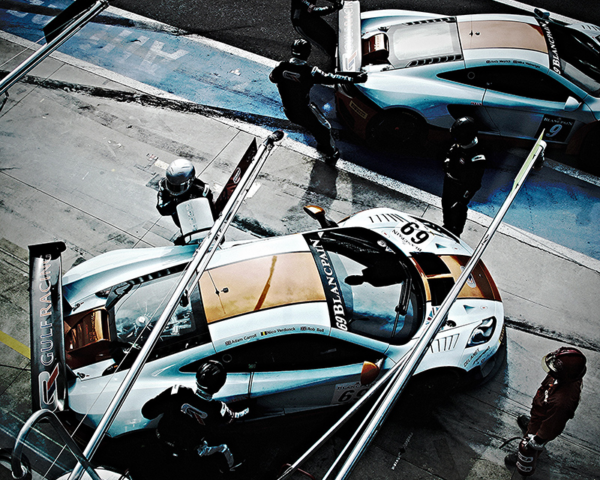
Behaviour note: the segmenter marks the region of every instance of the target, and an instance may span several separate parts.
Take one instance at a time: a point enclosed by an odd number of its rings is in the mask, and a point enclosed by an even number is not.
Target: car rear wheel
[[[368,128],[367,138],[369,143],[376,148],[391,149],[421,147],[425,140],[426,125],[423,119],[413,112],[401,110],[382,113],[371,122]]]
[[[583,142],[579,155],[578,167],[588,173],[595,175],[600,175],[600,163],[598,153],[600,150],[600,124],[587,133],[587,134]]]

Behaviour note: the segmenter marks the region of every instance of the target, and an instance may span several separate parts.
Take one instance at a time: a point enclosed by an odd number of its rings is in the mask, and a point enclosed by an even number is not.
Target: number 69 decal
[[[332,399],[331,404],[337,404],[352,403],[356,401],[362,397],[367,391],[369,387],[368,386],[364,386],[359,382],[353,382],[351,383],[339,384],[335,385],[334,395]]]
[[[416,222],[410,221],[399,227],[397,227],[391,232],[395,235],[401,238],[403,242],[416,247],[422,247],[426,245],[431,238],[431,235],[425,226]]]

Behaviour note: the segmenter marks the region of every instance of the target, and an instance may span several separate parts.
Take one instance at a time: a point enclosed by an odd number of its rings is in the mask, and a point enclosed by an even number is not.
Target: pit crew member
[[[335,146],[330,124],[319,110],[310,100],[310,91],[315,84],[363,83],[367,80],[367,73],[360,73],[355,77],[327,73],[316,67],[310,66],[307,62],[312,50],[310,43],[303,39],[296,39],[291,48],[292,58],[288,61],[281,62],[270,74],[270,80],[277,85],[282,101],[284,112],[289,120],[307,129],[315,138],[317,142],[317,149],[324,154],[326,162],[335,164],[340,155],[339,151]]]
[[[579,404],[582,387],[582,379],[586,372],[586,357],[579,349],[568,347],[560,347],[559,349],[548,354],[542,358],[542,366],[547,373],[532,402],[530,417],[520,416],[517,421],[524,432],[525,436],[520,443],[518,453],[508,454],[505,459],[506,466],[512,470],[515,466],[522,476],[529,476],[534,474],[538,456],[548,442],[553,440],[562,433],[568,421],[573,418]]]
[[[177,205],[194,198],[206,197],[210,202],[213,218],[215,217],[213,194],[208,184],[205,183],[195,176],[195,168],[191,161],[181,158],[172,162],[167,169],[165,178],[160,180],[156,207],[159,213],[164,216],[171,216],[175,224],[180,228],[180,223],[177,213]]]
[[[462,117],[455,121],[450,130],[451,135],[454,142],[448,151],[443,165],[445,173],[442,198],[443,218],[443,226],[459,238],[462,233],[467,219],[468,204],[481,186],[481,181],[485,170],[486,158],[483,153],[477,137],[477,130],[475,122],[472,117]]]
[[[224,470],[232,473],[239,469],[241,463],[236,464],[232,453],[226,444],[211,446],[211,437],[218,427],[222,426],[242,417],[248,413],[248,409],[238,412],[233,411],[223,402],[213,399],[213,395],[219,391],[226,382],[226,372],[224,367],[219,361],[209,360],[199,367],[196,374],[196,390],[184,386],[176,385],[165,390],[156,397],[148,401],[142,408],[142,414],[149,419],[155,418],[162,414],[156,432],[157,437],[170,453],[175,456],[193,456],[194,452],[200,457],[206,457],[217,453],[222,454],[227,466]]]

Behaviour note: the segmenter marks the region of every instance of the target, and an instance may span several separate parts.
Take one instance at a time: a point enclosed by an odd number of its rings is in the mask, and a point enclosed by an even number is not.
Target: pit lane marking
[[[0,342],[3,343],[13,350],[29,359],[31,358],[30,353],[30,348],[20,342],[4,332],[0,331]]]

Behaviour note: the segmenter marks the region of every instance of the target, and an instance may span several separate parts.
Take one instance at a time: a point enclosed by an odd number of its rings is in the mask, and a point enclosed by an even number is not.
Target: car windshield
[[[550,46],[555,45],[558,53],[558,58],[562,75],[594,97],[600,97],[600,47],[593,39],[582,33],[558,24],[548,24],[547,27],[551,33],[546,32]],[[552,47],[549,52],[552,54]]]
[[[118,340],[121,344],[140,346],[144,343],[153,327],[163,311],[183,272],[159,277],[140,282],[126,282],[113,288],[107,302],[111,319],[114,323]],[[167,342],[171,340],[194,335],[199,328],[198,324],[202,325],[202,321],[198,322],[197,308],[193,308],[195,302],[199,301],[197,285],[192,292],[185,293],[160,337],[160,342]]]
[[[450,58],[462,54],[460,44],[456,22],[446,20],[435,22],[417,22],[392,26],[387,33],[390,44],[390,53],[389,60],[395,68],[404,68],[410,66],[412,61],[442,57]]]
[[[322,276],[325,289],[329,297],[334,325],[354,333],[396,344],[401,344],[410,340],[422,322],[423,307],[421,303],[420,284],[416,272],[406,257],[399,250],[393,249],[385,239],[372,231],[357,228],[326,231],[319,237],[306,236]],[[344,312],[336,302],[338,298],[343,302]]]

